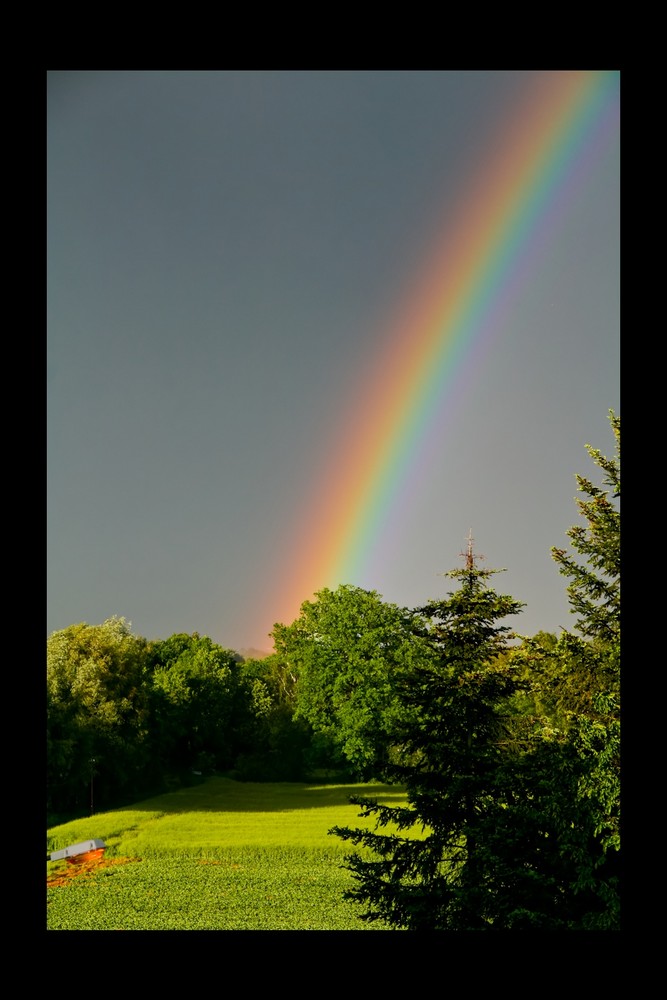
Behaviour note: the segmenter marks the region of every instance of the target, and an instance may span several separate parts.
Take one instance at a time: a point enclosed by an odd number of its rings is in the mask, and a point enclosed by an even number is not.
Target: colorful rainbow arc
[[[570,187],[618,126],[618,73],[607,71],[561,71],[529,76],[531,87],[509,121],[501,123],[462,201],[457,219],[449,219],[424,268],[385,339],[387,346],[380,359],[374,359],[372,374],[364,379],[358,402],[347,409],[336,437],[338,442],[326,459],[326,468],[296,525],[289,571],[283,572],[273,610],[284,615],[272,621],[292,622],[301,604],[321,588],[355,580],[406,483],[438,413],[450,398],[465,358],[497,322],[519,281],[535,234],[567,203]]]

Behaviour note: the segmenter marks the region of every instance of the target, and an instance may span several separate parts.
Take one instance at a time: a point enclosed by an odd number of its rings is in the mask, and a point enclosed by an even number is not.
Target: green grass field
[[[125,808],[80,819],[47,830],[47,855],[70,844],[100,838],[107,846],[102,864],[79,870],[65,862],[47,862],[47,930],[386,930],[381,923],[368,924],[360,919],[361,907],[342,899],[343,891],[355,883],[341,864],[350,847],[327,832],[334,825],[360,826],[369,822],[359,818],[359,808],[349,803],[350,794],[368,796],[389,804],[405,804],[404,793],[387,785],[318,785],[283,783],[240,783],[217,776],[198,786],[159,796]]]

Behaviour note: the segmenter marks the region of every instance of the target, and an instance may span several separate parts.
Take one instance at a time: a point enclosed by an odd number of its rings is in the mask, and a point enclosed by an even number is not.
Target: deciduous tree
[[[420,640],[416,637],[412,613],[383,601],[379,593],[343,584],[334,591],[322,589],[314,600],[302,603],[300,617],[289,626],[276,624],[273,634],[276,652],[297,678],[295,717],[307,720],[315,732],[329,739],[361,778],[380,774],[390,754],[397,715],[404,711],[396,696],[396,680],[417,654]]]
[[[47,769],[49,806],[58,811],[82,805],[88,791],[92,773],[97,773],[97,804],[110,801],[124,789],[137,789],[147,750],[149,704],[146,684],[146,641],[132,633],[130,624],[123,618],[111,617],[100,625],[77,624],[53,633],[47,642]]]
[[[164,766],[177,768],[207,766],[223,769],[230,767],[234,760],[236,728],[244,723],[243,714],[249,710],[249,694],[240,683],[240,657],[235,652],[222,648],[207,636],[178,634],[150,644],[149,655],[152,671],[153,705],[153,721]]]

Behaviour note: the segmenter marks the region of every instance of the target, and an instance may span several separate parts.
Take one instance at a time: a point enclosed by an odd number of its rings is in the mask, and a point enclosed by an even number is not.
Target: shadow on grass
[[[196,786],[183,788],[111,810],[115,812],[158,811],[164,813],[202,812],[211,811],[238,812],[279,812],[336,806],[350,805],[350,797],[377,798],[381,803],[392,804],[404,801],[404,790],[377,782],[333,785],[281,782],[270,783],[240,782],[221,777],[211,777]]]

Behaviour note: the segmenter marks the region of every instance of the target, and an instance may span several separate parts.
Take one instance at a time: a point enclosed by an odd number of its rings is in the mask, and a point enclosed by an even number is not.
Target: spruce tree
[[[589,697],[566,713],[566,732],[562,742],[562,752],[569,760],[559,792],[568,797],[559,813],[561,847],[575,863],[568,891],[577,904],[568,926],[573,929],[620,930],[621,827],[620,822],[620,658],[621,636],[620,592],[620,418],[610,410],[609,417],[615,441],[615,454],[611,459],[589,445],[585,448],[601,473],[602,485],[596,485],[587,477],[576,475],[580,496],[575,503],[584,522],[567,530],[575,553],[553,547],[552,553],[561,573],[570,580],[567,590],[571,611],[577,617],[573,631],[564,631],[551,655],[538,651],[549,666],[555,660],[562,666],[555,686],[561,705],[568,705],[568,695],[584,674]]]
[[[524,811],[533,810],[541,831],[539,875],[551,874],[553,892],[550,912],[556,926],[572,930],[615,930],[620,928],[620,441],[620,418],[609,412],[616,448],[615,458],[607,458],[589,445],[587,451],[602,473],[602,485],[596,485],[587,477],[576,475],[580,495],[576,502],[584,522],[567,530],[573,551],[553,547],[552,554],[562,574],[570,580],[567,590],[571,611],[577,617],[572,631],[564,630],[557,640],[545,642],[542,634],[526,640],[514,659],[529,680],[534,704],[541,706],[544,716],[534,718],[529,752],[522,757],[514,776],[522,774]],[[515,828],[522,829],[521,817],[516,815]]]
[[[567,533],[578,556],[572,556],[564,549],[553,547],[552,553],[561,573],[570,580],[567,593],[572,613],[577,616],[576,629],[581,635],[612,647],[620,642],[620,497],[621,493],[620,472],[620,418],[610,411],[609,417],[615,440],[615,457],[607,458],[598,450],[587,444],[586,449],[594,462],[602,472],[602,486],[597,486],[585,476],[576,475],[580,497],[576,499],[578,510],[585,523],[570,528]]]
[[[496,831],[507,802],[506,785],[509,725],[508,700],[522,683],[505,652],[512,633],[501,621],[520,612],[522,604],[489,588],[488,580],[495,571],[480,569],[469,537],[465,568],[446,573],[461,585],[443,601],[431,601],[419,610],[424,624],[422,636],[431,652],[399,683],[406,711],[401,762],[387,766],[386,778],[405,787],[409,804],[403,808],[381,805],[372,799],[352,798],[362,809],[361,816],[375,817],[375,830],[334,827],[332,833],[353,844],[370,848],[374,858],[354,852],[345,859],[358,885],[346,897],[367,905],[361,919],[413,930],[484,929],[493,926],[497,911],[497,887],[489,877],[497,852]]]

